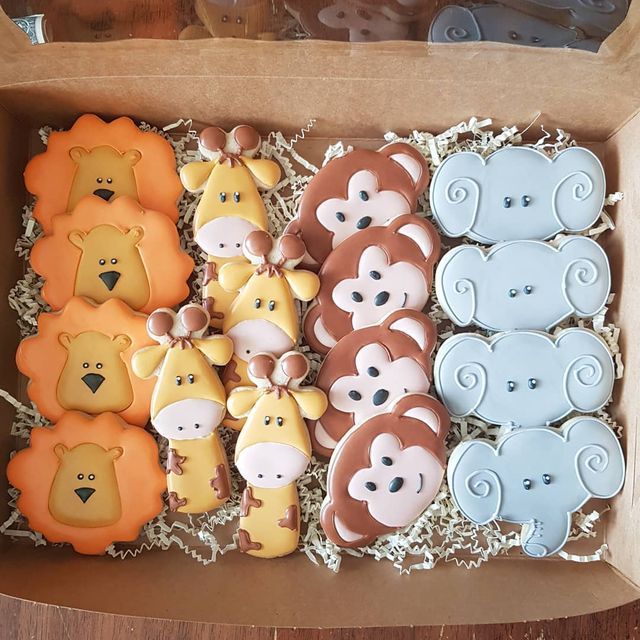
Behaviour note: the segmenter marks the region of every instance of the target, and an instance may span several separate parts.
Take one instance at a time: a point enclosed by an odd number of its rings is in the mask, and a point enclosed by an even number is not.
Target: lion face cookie
[[[109,203],[124,195],[135,198],[144,208],[165,213],[175,222],[178,218],[177,202],[182,192],[180,181],[176,173],[176,161],[171,145],[157,133],[141,131],[130,118],[122,117],[108,123],[91,114],[85,114],[76,121],[70,130],[51,133],[46,151],[34,157],[27,165],[24,176],[27,188],[36,198],[34,216],[48,235],[52,229],[52,219],[54,215],[72,211],[84,196],[94,195]]]
[[[409,394],[399,399],[388,414],[380,414],[351,429],[342,439],[331,457],[327,479],[327,496],[322,507],[320,519],[322,527],[330,540],[340,546],[353,548],[368,545],[378,537],[410,525],[434,499],[440,487],[445,467],[445,452],[444,441],[450,425],[449,417],[444,407],[432,397],[421,394]]]
[[[40,238],[35,244],[31,253],[31,263],[35,271],[46,280],[41,294],[54,310],[61,309],[72,296],[84,296],[100,304],[113,297],[122,300],[133,309],[148,313],[160,306],[173,306],[188,296],[189,290],[187,282],[194,266],[193,260],[180,248],[180,240],[175,226],[166,215],[142,208],[135,200],[125,196],[108,203],[93,197],[84,198],[70,215],[53,216],[51,235]]]
[[[299,232],[311,257],[320,264],[325,260],[329,253],[349,237],[370,227],[383,226],[399,216],[415,212],[418,198],[425,190],[429,181],[429,170],[425,158],[409,144],[398,142],[386,145],[378,150],[357,149],[341,157],[333,159],[314,176],[307,187],[301,200],[298,217],[289,228],[290,232]]]
[[[73,297],[59,313],[43,313],[38,317],[38,335],[24,339],[20,344],[16,356],[18,369],[30,379],[27,389],[29,397],[37,406],[42,415],[55,422],[66,411],[81,411],[94,415],[106,412],[114,412],[130,423],[144,426],[149,418],[149,405],[153,386],[153,382],[140,380],[132,373],[130,360],[135,350],[152,343],[145,330],[146,316],[134,312],[122,301],[112,299],[98,306],[86,299]]]
[[[381,324],[356,330],[341,339],[331,350],[323,362],[316,380],[317,386],[327,394],[329,403],[327,410],[321,419],[309,425],[314,451],[321,455],[330,456],[342,436],[355,424],[359,424],[376,414],[385,412],[401,396],[409,392],[426,393],[430,390],[431,364],[430,359],[436,340],[435,329],[430,319],[421,312],[410,310],[399,310],[386,317]]]
[[[70,542],[77,552],[87,554],[102,554],[112,542],[136,540],[141,526],[160,512],[163,507],[162,494],[166,488],[165,475],[158,463],[158,448],[153,438],[143,430],[129,425],[111,412],[93,418],[78,412],[68,412],[52,427],[36,427],[31,432],[30,446],[18,452],[10,461],[7,468],[8,480],[21,492],[16,505],[28,520],[31,528],[42,533],[50,542]]]
[[[306,315],[304,321],[304,335],[314,351],[325,354],[343,337],[355,329],[377,324],[388,314],[399,309],[422,310],[428,301],[433,273],[433,266],[439,255],[440,245],[438,234],[429,222],[411,214],[396,218],[388,226],[368,229],[349,238],[329,255],[319,273],[321,285],[315,302]]]

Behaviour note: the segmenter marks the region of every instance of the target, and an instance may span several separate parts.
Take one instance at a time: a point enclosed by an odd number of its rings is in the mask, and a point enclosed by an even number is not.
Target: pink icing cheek
[[[227,333],[234,343],[234,352],[237,357],[245,361],[249,360],[252,356],[262,352],[267,352],[279,357],[294,346],[293,340],[281,329],[274,324],[264,319],[243,320],[230,329]]]
[[[242,247],[244,240],[249,233],[258,227],[243,218],[237,217],[221,217],[212,220],[204,224],[196,233],[194,238],[199,247],[212,256],[224,258],[243,256]]]
[[[161,409],[152,421],[154,428],[164,437],[174,440],[185,440],[205,437],[210,435],[220,423],[225,413],[225,405],[211,400],[194,398],[174,402]]]
[[[236,455],[236,467],[245,480],[254,486],[264,488],[280,488],[290,484],[303,474],[309,462],[309,458],[294,446],[272,442],[262,442],[248,446]]]

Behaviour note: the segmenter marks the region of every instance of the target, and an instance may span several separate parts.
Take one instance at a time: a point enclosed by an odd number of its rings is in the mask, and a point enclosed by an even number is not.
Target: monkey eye
[[[377,487],[375,483],[370,481],[367,481],[365,484],[365,488],[370,491],[376,491]]]

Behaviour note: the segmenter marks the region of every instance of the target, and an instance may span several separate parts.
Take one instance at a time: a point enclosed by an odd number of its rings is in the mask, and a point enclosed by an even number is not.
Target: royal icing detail
[[[510,431],[495,443],[484,439],[466,441],[457,446],[450,457],[448,467],[448,482],[453,498],[465,517],[478,524],[485,524],[493,520],[522,524],[521,543],[523,552],[532,557],[545,557],[559,552],[567,541],[571,526],[571,514],[579,509],[591,498],[611,498],[621,490],[625,473],[624,456],[617,438],[606,424],[594,417],[577,417],[566,422],[560,429],[537,427]]]
[[[432,397],[422,394],[409,394],[400,398],[387,414],[379,414],[350,429],[337,446],[330,460],[327,479],[327,496],[322,507],[320,519],[322,527],[330,540],[339,546],[355,548],[368,545],[381,535],[390,533],[410,525],[434,499],[440,487],[445,467],[445,452],[444,441],[450,425],[449,417],[443,406]]]
[[[562,231],[577,232],[590,228],[600,215],[605,198],[605,178],[602,164],[592,152],[584,148],[574,147],[563,150],[552,158],[533,148],[512,146],[500,149],[485,158],[475,152],[460,152],[448,156],[435,172],[430,189],[430,199],[434,216],[445,235],[457,237],[465,235],[479,242],[490,244],[503,240],[548,239]]]
[[[139,350],[133,355],[132,364],[134,373],[144,379],[157,377],[151,403],[151,421],[156,430],[169,441],[167,467],[170,510],[186,513],[206,512],[222,505],[230,496],[230,478],[226,453],[216,430],[225,413],[226,394],[214,366],[226,365],[231,358],[233,347],[231,339],[223,335],[207,336],[210,316],[201,305],[190,304],[183,307],[176,313],[166,307],[152,313],[147,320],[148,335],[160,344]]]
[[[515,329],[549,329],[569,316],[592,317],[603,309],[610,292],[611,278],[608,259],[598,242],[582,236],[564,237],[557,245],[536,241],[509,241],[494,245],[489,251],[473,245],[461,245],[448,252],[438,264],[435,281],[438,300],[449,317],[459,326],[474,324],[492,331]]]
[[[601,409],[610,399],[614,380],[614,368],[613,359],[604,341],[593,331],[577,328],[568,328],[553,336],[539,331],[511,331],[497,334],[490,338],[479,335],[466,333],[458,334],[446,340],[435,355],[434,380],[438,394],[451,414],[457,417],[474,415],[490,423],[528,427],[551,424],[573,411],[588,413]]]
[[[213,326],[219,329],[237,292],[226,291],[219,283],[218,277],[221,267],[228,262],[246,262],[243,252],[243,242],[252,230],[266,230],[268,225],[265,206],[258,188],[266,189],[275,187],[281,176],[279,164],[271,160],[254,158],[260,146],[260,136],[252,126],[240,125],[228,133],[217,127],[208,127],[201,132],[199,139],[200,154],[207,160],[189,163],[180,170],[181,181],[187,190],[202,194],[196,210],[193,227],[195,241],[207,255],[203,297],[204,304],[210,314]]]
[[[321,284],[316,300],[303,320],[305,338],[315,352],[325,354],[340,339],[355,329],[377,324],[388,314],[400,309],[422,310],[428,302],[434,264],[440,253],[440,243],[438,234],[429,222],[410,213],[394,219],[388,226],[368,229],[352,236],[333,251],[325,261],[319,273]]]
[[[30,431],[30,446],[18,452],[8,463],[7,474],[10,483],[21,492],[16,502],[19,510],[28,520],[30,528],[41,533],[52,543],[69,542],[77,552],[85,554],[102,554],[111,543],[133,541],[138,537],[140,527],[160,513],[163,507],[162,493],[167,489],[165,475],[158,463],[158,447],[153,438],[143,429],[131,426],[112,413],[104,413],[94,418],[78,412],[66,412],[54,427],[35,427]]]
[[[175,223],[178,218],[177,202],[182,192],[180,181],[176,173],[176,162],[171,144],[156,133],[141,131],[130,118],[122,117],[108,123],[91,114],[85,114],[76,121],[70,130],[50,133],[46,151],[32,158],[26,167],[24,175],[26,187],[37,198],[33,214],[47,235],[52,232],[52,219],[54,215],[72,211],[84,196],[94,195],[110,203],[123,194],[136,199],[143,208],[164,213]]]
[[[244,245],[244,253],[248,261],[225,264],[220,271],[219,282],[227,291],[239,292],[224,319],[222,329],[234,342],[234,356],[222,375],[227,393],[233,388],[251,383],[246,372],[247,363],[252,356],[268,348],[270,353],[279,356],[292,348],[297,342],[300,335],[300,319],[295,300],[309,301],[318,293],[319,281],[317,274],[295,268],[305,254],[305,244],[295,235],[285,234],[276,241],[265,231],[254,231],[247,236]],[[229,421],[229,427],[240,428],[242,423]]]
[[[84,197],[71,214],[53,216],[50,234],[37,239],[30,256],[32,268],[45,279],[41,296],[55,310],[61,309],[72,296],[84,296],[98,303],[114,298],[122,300],[133,309],[148,313],[159,306],[173,306],[186,298],[189,293],[188,280],[195,263],[180,247],[180,240],[175,226],[165,214],[142,209],[138,202],[127,196],[122,196],[109,203],[94,197]]]
[[[434,18],[429,31],[429,42],[444,43],[487,41],[538,47],[568,47],[596,52],[601,44],[599,40],[584,38],[584,34],[578,30],[543,20],[537,17],[497,4],[467,7],[457,6],[445,6]]]
[[[81,411],[93,415],[109,412],[117,413],[128,423],[145,426],[149,418],[149,405],[154,383],[140,380],[131,371],[131,357],[136,350],[150,344],[145,328],[146,316],[132,311],[123,301],[111,299],[99,306],[84,298],[72,297],[60,312],[40,314],[38,318],[38,333],[21,341],[16,354],[17,368],[28,378],[27,393],[42,415],[53,422],[57,422],[65,411]]]
[[[416,212],[417,199],[426,189],[430,178],[427,162],[420,152],[409,144],[397,142],[386,145],[378,150],[356,149],[341,157],[334,158],[313,177],[302,196],[298,217],[288,227],[289,232],[301,234],[311,258],[320,265],[332,250],[352,235],[371,227],[382,226],[401,215]]]
[[[243,387],[232,390],[227,401],[228,411],[237,418],[247,418],[237,441],[235,452],[235,463],[240,473],[248,483],[242,501],[239,528],[240,549],[250,555],[268,558],[283,556],[293,552],[297,547],[299,536],[299,505],[295,481],[304,473],[311,456],[311,446],[304,418],[318,420],[327,408],[326,395],[318,388],[301,385],[309,370],[309,363],[302,354],[291,350],[277,359],[273,355],[264,353],[252,357],[248,364],[248,376],[256,387]]]
[[[191,25],[181,32],[180,39],[191,39],[187,36],[183,35],[186,30],[201,30],[208,36],[219,38],[237,38],[275,40],[278,35],[274,22],[273,15],[278,13],[276,6],[266,7],[261,1],[245,0],[194,0],[194,6],[196,14],[205,27]],[[203,34],[194,37],[202,38]]]
[[[323,456],[330,456],[342,436],[355,424],[359,424],[376,414],[384,412],[405,393],[429,392],[431,376],[431,356],[436,340],[435,328],[430,319],[421,312],[410,310],[399,310],[388,315],[381,324],[356,330],[341,339],[331,350],[323,362],[315,384],[327,394],[329,405],[321,420],[308,424],[314,451]]]

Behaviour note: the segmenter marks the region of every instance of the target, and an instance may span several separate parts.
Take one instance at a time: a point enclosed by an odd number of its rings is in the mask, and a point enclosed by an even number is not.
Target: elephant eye
[[[283,426],[284,422],[284,418],[278,416],[276,420],[278,426]]]
[[[531,202],[531,197],[527,195],[523,195],[521,199],[521,203],[522,207],[528,207]]]
[[[95,480],[95,475],[93,474],[89,474],[88,476],[88,480],[92,481]]]
[[[532,481],[529,479],[525,478],[523,481],[523,486],[526,491],[530,490],[532,486]]]
[[[182,426],[178,426],[177,429],[179,431],[183,431],[184,427]]]
[[[532,36],[531,38],[531,42],[534,43],[539,43],[541,40],[541,38],[537,36]]]
[[[367,372],[368,375],[372,377],[378,377],[379,375],[379,371],[376,367],[370,366],[372,367],[368,367]]]
[[[269,425],[271,421],[271,420],[270,416],[265,416],[264,419],[264,423],[265,425]]]
[[[534,378],[530,378],[528,381],[528,387],[531,389],[535,389],[537,386],[537,380]]]
[[[270,300],[268,304],[268,307],[269,311],[273,311],[275,308],[276,304],[274,300]]]
[[[234,192],[233,197],[235,203],[239,203],[240,201],[240,193],[238,192]]]
[[[361,400],[362,396],[359,392],[355,390],[348,391],[348,395],[352,400],[357,401]]]
[[[254,305],[256,309],[260,308],[261,304],[261,299],[257,298],[256,298],[254,302]]]
[[[551,476],[548,474],[543,474],[542,478],[545,485],[549,485],[551,482]]]
[[[345,217],[344,213],[340,212],[336,212],[335,216],[339,222],[344,222],[346,218]]]
[[[391,466],[393,463],[392,459],[390,457],[384,456],[381,459],[382,464],[386,466]]]
[[[86,369],[90,366],[88,362],[84,362],[82,365],[82,367]]]
[[[187,379],[189,383],[189,384],[193,384],[195,381],[195,376],[192,374],[188,374]]]
[[[506,208],[510,208],[511,206],[512,199],[508,196],[503,199],[503,207]]]
[[[510,31],[508,35],[509,35],[510,39],[515,40],[513,41],[518,40],[519,37],[517,32],[515,31]]]
[[[359,196],[361,200],[366,202],[367,201],[369,200],[369,196],[367,192],[363,190],[359,192]]]
[[[508,294],[510,298],[514,298],[517,294],[517,290],[512,288],[512,289],[509,290]]]
[[[533,287],[530,285],[528,285],[524,287],[523,291],[526,295],[530,295],[533,291]]]
[[[81,473],[80,472],[77,476],[78,481],[79,480],[83,480],[84,479],[84,475]]]
[[[176,385],[179,386],[182,384],[182,377],[180,376],[176,376],[175,381]]]
[[[375,483],[370,481],[369,481],[365,483],[365,487],[370,491],[376,491],[377,487]]]
[[[512,392],[515,390],[515,386],[516,386],[514,381],[509,380],[508,382],[507,380],[507,390],[508,392]]]
[[[226,193],[222,192],[220,192],[219,195],[219,199],[222,203],[226,202]]]
[[[363,301],[363,296],[358,292],[354,291],[351,295],[352,300],[359,303]]]

